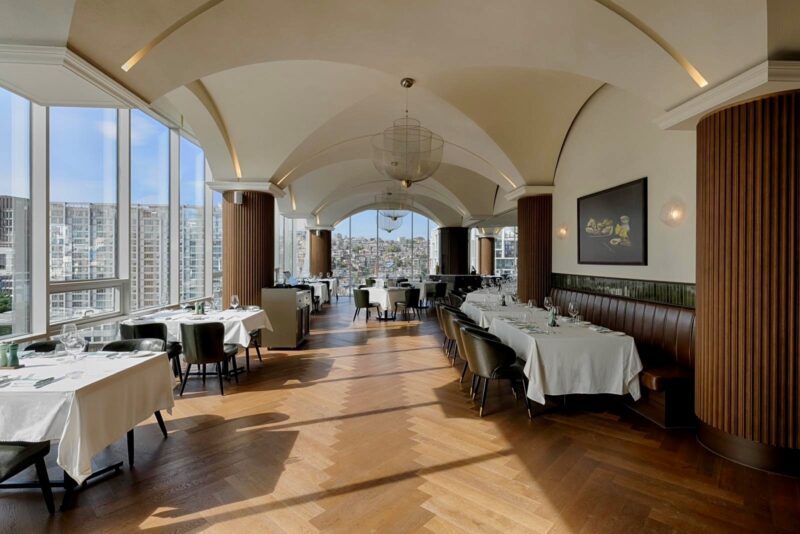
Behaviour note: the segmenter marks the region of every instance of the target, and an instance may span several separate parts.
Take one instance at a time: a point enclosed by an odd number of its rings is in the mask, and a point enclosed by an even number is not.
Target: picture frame
[[[647,176],[639,179],[577,198],[578,263],[600,265],[647,265],[648,232],[647,187]]]

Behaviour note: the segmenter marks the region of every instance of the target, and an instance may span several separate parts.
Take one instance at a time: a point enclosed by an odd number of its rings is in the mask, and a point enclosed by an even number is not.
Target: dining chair
[[[434,295],[434,304],[444,302],[446,298],[447,288],[447,282],[438,282],[435,284]]]
[[[451,365],[454,365],[457,357],[458,357],[458,348],[456,344],[456,336],[454,322],[455,319],[459,319],[470,320],[468,316],[462,312],[453,308],[443,307],[442,310],[442,315],[443,325],[445,329],[445,333],[449,341],[447,347],[446,355],[449,361],[451,357],[452,359]]]
[[[45,340],[36,342],[27,345],[24,350],[28,351],[32,351],[36,353],[45,353],[52,352],[56,350],[59,343],[59,340]]]
[[[394,312],[395,319],[397,315],[398,307],[401,307],[408,322],[409,319],[409,310],[416,314],[418,319],[421,320],[421,316],[419,312],[419,304],[420,290],[417,288],[406,288],[404,291],[404,301],[395,301]]]
[[[263,363],[263,361],[260,350],[261,347],[260,342],[260,330],[256,329],[248,332],[249,339],[249,343],[245,349],[246,363],[246,370],[249,371],[250,369],[250,349],[252,346],[255,350],[260,363]]]
[[[163,340],[156,338],[143,338],[139,339],[127,339],[112,341],[107,343],[102,347],[102,351],[113,352],[130,352],[141,351],[164,352],[165,348],[165,344]],[[127,433],[128,461],[131,468],[134,464],[134,429],[130,429]],[[159,427],[165,440],[168,436],[167,430],[161,413],[157,410],[154,414]]]
[[[184,381],[181,373],[180,356],[182,352],[182,345],[178,342],[168,340],[168,330],[166,324],[159,322],[135,322],[133,323],[120,323],[120,336],[122,340],[133,339],[161,339],[164,343],[164,348],[172,365],[173,372],[174,376],[178,377],[180,382]]]
[[[516,354],[512,348],[499,341],[487,338],[483,333],[472,332],[468,329],[462,329],[463,345],[468,357],[469,368],[478,378],[478,383],[475,391],[479,390],[482,380],[483,384],[479,415],[483,417],[489,384],[493,380],[507,379],[511,381],[512,392],[516,395],[515,385],[521,382],[525,404],[529,418],[533,418],[527,392],[526,378],[524,374],[522,361],[518,361]]]
[[[376,280],[373,278],[367,278],[366,281],[366,286],[369,287],[374,287],[376,284]]]
[[[46,457],[50,449],[50,441],[38,442],[0,441],[0,482],[6,481],[31,466],[35,466],[38,482],[15,483],[9,484],[0,484],[0,489],[16,489],[37,487],[41,489],[47,509],[50,514],[54,514],[54,500],[45,462]],[[9,518],[13,524],[13,518]]]
[[[354,303],[356,307],[355,313],[353,319],[353,323],[359,314],[361,309],[366,309],[366,317],[365,321],[368,321],[370,316],[370,309],[375,308],[379,311],[379,303],[369,302],[369,291],[365,289],[353,289]]]
[[[461,343],[459,349],[465,362],[465,366],[462,370],[461,380],[462,382],[467,370],[469,370],[470,361],[471,357],[466,346],[464,346],[464,332],[468,332],[497,341],[501,341],[498,337],[477,326],[477,324],[468,322],[459,319],[455,321],[456,325],[456,339]],[[477,387],[478,377],[473,371],[470,392],[470,396],[474,399],[477,392]]]
[[[193,324],[181,323],[181,334],[183,345],[183,353],[187,366],[180,392],[182,397],[192,364],[205,369],[205,365],[216,364],[217,373],[220,387],[220,395],[224,395],[223,374],[227,374],[227,366],[229,361],[233,362],[234,375],[238,385],[238,370],[236,366],[236,356],[238,352],[238,345],[224,344],[224,324],[219,322],[208,322]],[[205,371],[202,375],[205,383]]]

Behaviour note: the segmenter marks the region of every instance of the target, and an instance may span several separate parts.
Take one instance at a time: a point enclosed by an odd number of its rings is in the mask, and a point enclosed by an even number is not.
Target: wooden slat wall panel
[[[228,304],[231,294],[237,294],[242,305],[261,305],[261,288],[273,286],[274,279],[274,197],[266,193],[247,191],[244,195],[243,204],[237,205],[232,202],[232,192],[224,193],[223,215],[223,303]]]
[[[481,237],[478,239],[479,255],[479,263],[478,272],[482,275],[495,275],[495,239],[490,237]]]
[[[535,298],[540,304],[549,293],[551,280],[552,260],[552,195],[538,195],[518,199],[518,295],[524,301]]]
[[[800,92],[779,94],[718,111],[702,120],[697,127],[697,319],[696,414],[703,423],[728,434],[774,447],[800,449],[800,358],[798,340],[800,333],[800,248],[798,244],[800,221],[800,141]]]
[[[439,227],[440,239],[440,269],[441,274],[469,274],[469,229],[462,227]]]
[[[310,274],[327,273],[332,271],[331,248],[331,244],[332,234],[330,230],[323,230],[313,231],[309,231],[310,270]]]

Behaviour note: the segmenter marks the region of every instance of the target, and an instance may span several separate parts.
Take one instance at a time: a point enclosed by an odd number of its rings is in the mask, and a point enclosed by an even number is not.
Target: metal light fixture
[[[663,223],[671,227],[679,226],[684,220],[686,213],[686,205],[682,200],[676,197],[674,197],[663,205],[660,212],[660,218]]]
[[[373,162],[377,170],[388,177],[398,181],[406,188],[417,182],[427,179],[439,168],[442,159],[444,142],[441,136],[422,126],[419,120],[408,117],[408,91],[415,83],[415,79],[406,77],[401,80],[401,86],[406,89],[406,108],[404,117],[394,121],[392,126],[379,133],[372,136]]]
[[[561,240],[565,240],[568,236],[568,227],[565,225],[561,225],[556,231],[556,237]]]
[[[379,201],[383,208],[379,209],[380,214],[385,217],[392,219],[399,219],[404,217],[409,214],[408,210],[403,209],[405,196],[401,194],[396,194],[391,191],[387,191],[381,198]]]
[[[395,230],[399,229],[402,224],[402,218],[392,218],[381,215],[379,217],[378,224],[379,228],[389,233],[393,232]]]

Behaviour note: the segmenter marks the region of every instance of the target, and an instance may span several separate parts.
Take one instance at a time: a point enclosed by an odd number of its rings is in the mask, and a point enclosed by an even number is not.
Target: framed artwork
[[[578,224],[578,264],[627,265],[647,265],[647,177],[578,198],[577,202]]]

